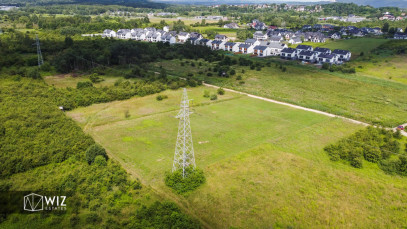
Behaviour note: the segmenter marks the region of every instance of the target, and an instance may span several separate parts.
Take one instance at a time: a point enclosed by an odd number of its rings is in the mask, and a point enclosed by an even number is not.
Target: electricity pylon
[[[36,44],[37,48],[38,64],[39,68],[43,63],[43,59],[40,47],[40,44],[39,39],[37,34],[36,37]]]
[[[188,174],[185,174],[187,168],[192,167],[194,170],[196,166],[195,163],[194,152],[190,122],[189,115],[191,114],[189,110],[189,101],[186,88],[184,88],[179,112],[177,116],[175,117],[179,119],[178,135],[176,143],[174,160],[172,172],[173,172],[179,169],[183,169],[183,178]]]

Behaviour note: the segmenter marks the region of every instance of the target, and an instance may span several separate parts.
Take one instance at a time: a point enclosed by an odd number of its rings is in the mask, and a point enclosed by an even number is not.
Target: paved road
[[[308,111],[320,114],[331,117],[335,117],[343,119],[353,123],[362,125],[367,126],[371,125],[360,121],[329,113],[317,110],[304,107],[274,100],[246,93],[226,88],[222,88],[226,91],[228,91],[241,94],[246,95],[253,98],[262,100],[282,105],[287,106],[294,108]],[[204,83],[202,84],[209,87],[218,88],[220,87],[215,85]],[[407,137],[407,132],[403,131],[402,130],[401,134]],[[392,130],[396,132],[396,128],[392,128]],[[403,124],[403,126],[407,126],[407,122],[406,124]],[[391,128],[387,128],[387,129],[391,129]]]

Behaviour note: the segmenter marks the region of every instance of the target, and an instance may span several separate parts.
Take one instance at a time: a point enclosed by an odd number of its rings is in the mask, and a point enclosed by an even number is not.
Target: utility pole
[[[186,88],[184,88],[179,112],[177,116],[175,117],[179,119],[178,133],[175,150],[175,154],[174,159],[172,172],[173,172],[179,169],[183,169],[183,179],[187,175],[185,170],[191,166],[193,170],[196,167],[195,162],[193,144],[190,123],[189,115],[191,114],[189,110],[189,101]]]
[[[40,47],[40,44],[39,39],[37,34],[36,37],[36,44],[37,48],[38,64],[39,68],[43,63],[43,59]]]

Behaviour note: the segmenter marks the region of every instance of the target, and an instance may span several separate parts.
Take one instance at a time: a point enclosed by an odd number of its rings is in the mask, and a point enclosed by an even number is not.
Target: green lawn
[[[407,225],[407,178],[385,175],[375,164],[365,163],[364,169],[355,169],[346,164],[331,162],[322,147],[352,133],[362,127],[336,118],[332,118],[267,102],[228,92],[215,102],[202,97],[204,89],[215,93],[214,89],[201,87],[188,89],[189,97],[193,99],[191,121],[197,167],[204,169],[208,182],[186,197],[177,195],[164,185],[164,172],[171,170],[177,131],[178,121],[174,116],[178,113],[181,91],[166,91],[162,93],[168,95],[168,99],[160,102],[155,99],[155,95],[104,104],[98,104],[68,112],[68,115],[78,122],[83,128],[108,150],[110,156],[116,158],[133,175],[140,178],[144,184],[150,185],[155,192],[164,198],[174,200],[193,215],[197,216],[206,227],[215,228],[228,228],[232,227],[245,228],[298,227],[313,228],[330,227],[402,227]],[[127,109],[131,117],[125,118],[124,113]]]

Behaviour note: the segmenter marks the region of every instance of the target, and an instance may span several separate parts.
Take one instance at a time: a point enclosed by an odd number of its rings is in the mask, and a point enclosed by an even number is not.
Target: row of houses
[[[202,45],[210,47],[213,50],[221,50],[245,54],[251,54],[259,57],[276,56],[280,55],[280,54],[283,49],[288,47],[286,44],[270,42],[268,41],[262,41],[254,39],[248,39],[244,42],[232,42],[224,35],[217,35],[214,40],[205,39],[201,38],[193,38],[189,39],[192,44],[197,45]]]
[[[341,64],[344,62],[349,61],[351,57],[351,52],[346,50],[342,50],[336,49],[333,51],[327,48],[316,47],[314,50],[312,46],[304,45],[298,45],[297,48],[286,48],[282,50],[280,55],[281,59],[294,60],[298,60],[307,62],[312,63],[318,63]]]
[[[188,39],[193,38],[203,38],[202,34],[195,32],[190,33],[186,32],[169,31],[169,27],[165,26],[162,30],[151,27],[142,29],[141,28],[129,29],[119,29],[117,32],[109,29],[103,31],[102,37],[116,38],[123,39],[130,39],[142,41],[155,42],[167,42],[171,44],[180,43],[185,43]]]

